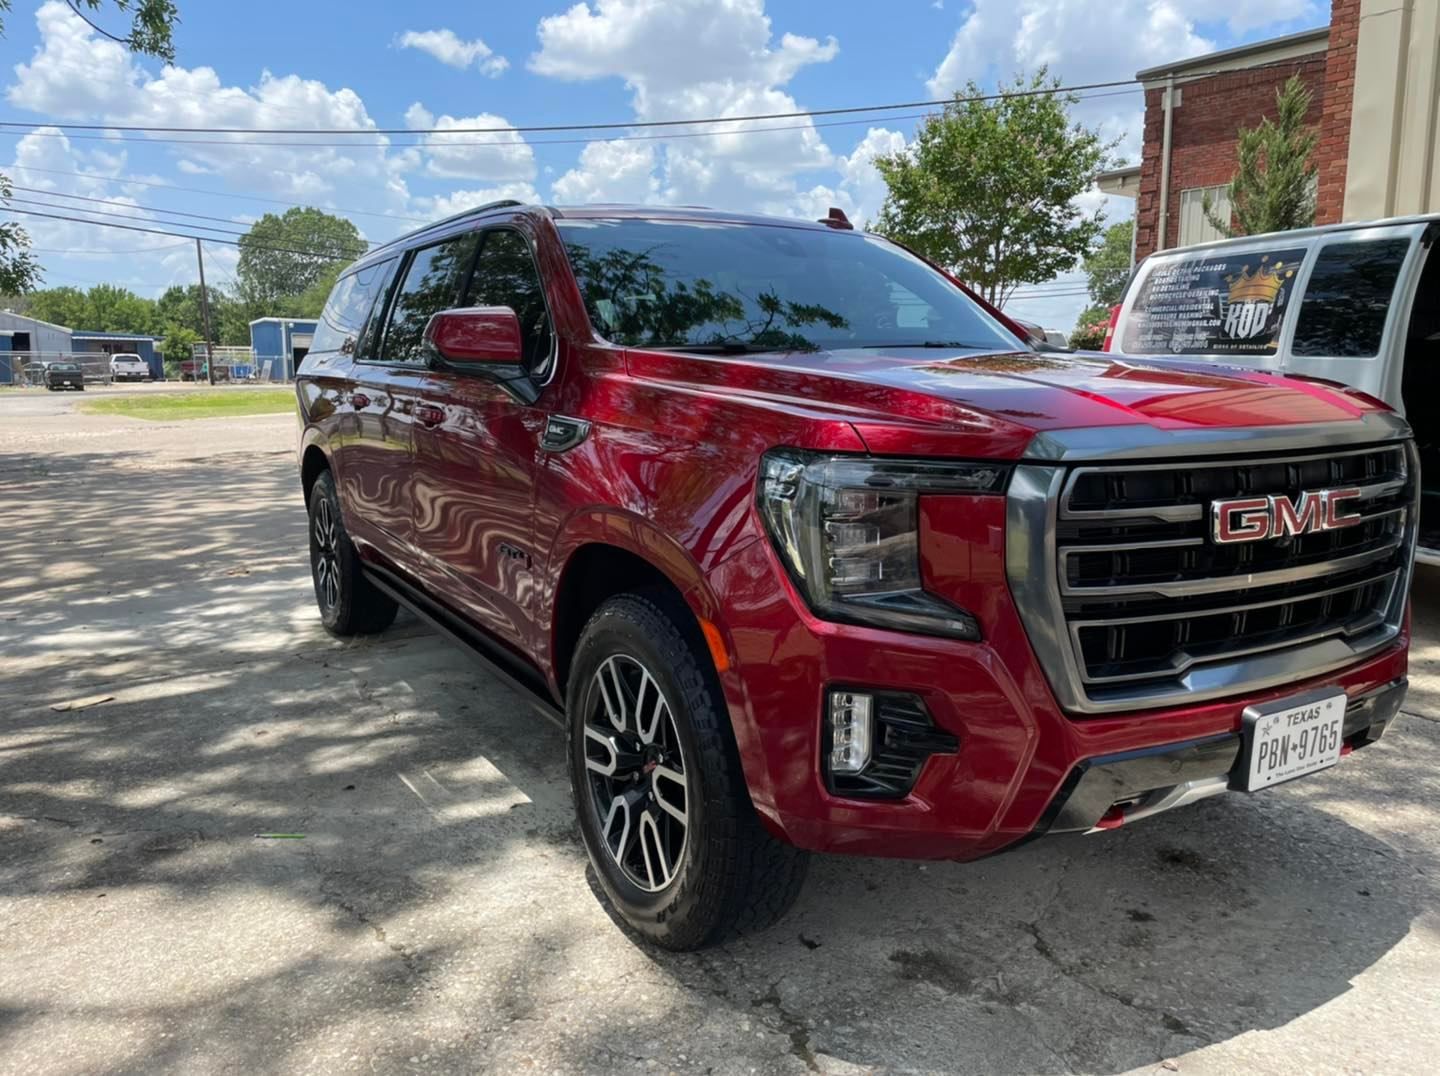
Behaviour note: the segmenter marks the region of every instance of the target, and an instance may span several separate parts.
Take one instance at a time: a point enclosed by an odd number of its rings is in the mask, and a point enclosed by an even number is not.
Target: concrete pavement
[[[1427,570],[1418,584],[1414,684],[1407,714],[1381,743],[1323,774],[1256,797],[1227,796],[1100,838],[1054,838],[972,865],[819,858],[796,911],[773,931],[695,956],[666,955],[635,944],[614,926],[594,897],[572,823],[559,731],[411,618],[377,639],[342,645],[320,630],[309,587],[289,416],[163,423],[70,413],[71,396],[26,415],[0,392],[0,1067],[0,1073],[329,1071],[1070,1072],[1390,1071],[1428,1067],[1440,1051],[1440,579]],[[302,833],[304,840],[257,839],[255,833]]]

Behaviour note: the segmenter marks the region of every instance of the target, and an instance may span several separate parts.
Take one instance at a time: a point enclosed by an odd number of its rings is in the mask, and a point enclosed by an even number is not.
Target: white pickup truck
[[[111,379],[115,382],[126,381],[153,381],[153,375],[148,365],[138,354],[128,353],[120,353],[112,356],[110,366]]]

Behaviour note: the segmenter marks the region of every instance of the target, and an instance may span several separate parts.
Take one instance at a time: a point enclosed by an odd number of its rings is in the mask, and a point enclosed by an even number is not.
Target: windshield
[[[629,346],[713,348],[717,350],[810,350],[867,347],[948,346],[1015,350],[1020,343],[940,273],[896,246],[863,233],[715,222],[626,219],[557,221],[595,331],[612,342]]]

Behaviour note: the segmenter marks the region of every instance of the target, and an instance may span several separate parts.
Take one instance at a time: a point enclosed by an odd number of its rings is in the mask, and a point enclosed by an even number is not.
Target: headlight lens
[[[1009,469],[999,464],[829,456],[786,449],[769,452],[762,460],[758,490],[759,505],[774,544],[795,581],[816,613],[827,618],[978,641],[979,625],[971,614],[924,590],[921,575],[918,502],[921,494],[1000,493]]]

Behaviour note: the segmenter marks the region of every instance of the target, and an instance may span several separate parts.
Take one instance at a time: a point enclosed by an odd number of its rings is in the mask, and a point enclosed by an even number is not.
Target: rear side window
[[[1297,356],[1364,358],[1378,355],[1396,282],[1412,241],[1406,238],[1331,244],[1320,251],[1303,297],[1291,352]]]
[[[348,354],[355,352],[362,331],[393,263],[390,259],[360,269],[342,276],[334,287],[323,311],[315,332],[311,350],[315,352],[339,351]]]
[[[422,340],[425,327],[434,314],[456,305],[465,274],[469,271],[478,240],[478,233],[472,232],[414,252],[392,303],[382,353],[386,362],[422,362]]]
[[[540,279],[524,236],[512,230],[502,229],[487,232],[465,301],[466,306],[502,306],[511,308],[519,320],[522,339],[522,362],[532,373],[542,368],[550,357],[552,337],[551,325]]]
[[[1305,248],[1272,248],[1233,253],[1227,251],[1205,252],[1152,263],[1140,282],[1123,327],[1120,351],[1134,354],[1272,355],[1276,352],[1284,320],[1292,303],[1295,275],[1305,255]]]

